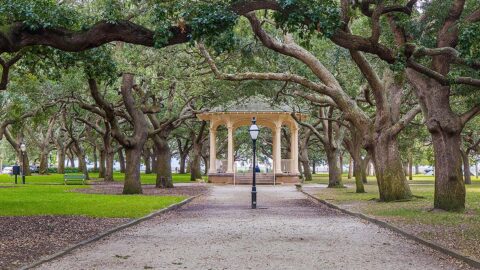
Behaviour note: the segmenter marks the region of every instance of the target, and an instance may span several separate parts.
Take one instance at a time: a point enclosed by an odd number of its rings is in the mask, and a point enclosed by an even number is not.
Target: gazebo
[[[199,119],[210,122],[210,134],[209,139],[210,151],[210,155],[208,175],[209,182],[213,183],[234,184],[249,184],[252,180],[251,173],[238,173],[235,168],[234,151],[234,136],[236,129],[242,126],[250,126],[253,117],[255,117],[258,125],[271,129],[273,139],[272,157],[273,163],[273,167],[272,172],[257,174],[257,182],[260,184],[272,184],[295,183],[299,183],[298,153],[299,127],[295,119],[291,116],[292,110],[289,106],[283,105],[272,105],[267,102],[265,98],[255,96],[224,106],[215,108],[208,112],[197,115]],[[216,146],[217,130],[220,125],[224,125],[228,131],[228,136],[227,159],[222,161],[217,159],[217,151]],[[290,131],[290,157],[282,160],[281,143],[281,130],[285,125]],[[296,113],[296,118],[303,119],[307,116],[301,113]]]

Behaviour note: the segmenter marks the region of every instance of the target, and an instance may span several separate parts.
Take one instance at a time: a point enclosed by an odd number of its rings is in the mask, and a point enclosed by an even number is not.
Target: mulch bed
[[[193,183],[191,184],[175,184],[175,188],[163,189],[157,188],[153,185],[142,185],[143,195],[160,195],[183,196],[195,196],[207,193],[209,189],[208,185],[201,183]],[[99,183],[91,185],[89,188],[76,189],[73,191],[82,193],[93,194],[122,194],[123,188],[123,184],[119,183],[105,184]]]
[[[15,269],[21,266],[35,261],[44,256],[53,254],[69,246],[94,236],[108,229],[126,222],[130,219],[120,218],[96,218],[76,216],[33,216],[29,217],[0,217],[0,269]]]

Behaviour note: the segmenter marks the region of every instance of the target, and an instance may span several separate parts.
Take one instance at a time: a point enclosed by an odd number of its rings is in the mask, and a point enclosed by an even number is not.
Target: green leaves
[[[307,40],[315,33],[317,32],[326,37],[331,37],[337,30],[341,26],[340,11],[336,1],[328,0],[279,0],[280,5],[284,10],[284,12],[277,12],[274,14],[274,18],[279,28],[292,33],[298,33],[301,38]]]
[[[468,60],[476,60],[480,59],[480,23],[478,22],[476,23],[470,24],[463,28],[459,37],[459,43],[458,48],[461,53],[463,58],[464,56]]]
[[[37,0],[33,1],[29,0],[3,0],[0,6],[0,24],[5,25],[15,22],[22,22],[33,31],[39,28],[66,27],[72,27],[78,23],[77,19],[80,18],[73,8],[65,4],[57,4],[57,1],[51,0]]]
[[[173,4],[159,2],[155,4],[153,22],[155,25],[155,46],[159,48],[167,44],[172,35],[171,30],[173,26],[179,27],[181,31],[188,32],[192,42],[202,40],[208,46],[214,48],[217,53],[231,49],[235,42],[233,30],[238,18],[236,14],[228,9],[226,4],[222,2],[212,3],[198,3],[194,4],[186,2],[180,1]]]
[[[235,42],[233,33],[233,29],[238,18],[236,14],[226,8],[225,5],[219,4],[204,4],[197,6],[191,10],[186,12],[185,15],[192,29],[192,40],[203,40],[207,46],[213,47],[216,52],[219,53],[225,50],[229,50]]]
[[[114,24],[119,20],[122,18],[122,6],[118,0],[102,0],[101,3],[102,7],[102,11],[101,16],[106,22]]]

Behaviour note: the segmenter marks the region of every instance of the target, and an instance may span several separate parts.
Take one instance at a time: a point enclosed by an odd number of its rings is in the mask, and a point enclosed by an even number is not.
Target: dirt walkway
[[[311,201],[291,186],[276,187],[264,186],[259,187],[259,206],[267,209],[249,210],[250,202],[249,187],[215,186],[208,196],[196,200],[180,209],[117,233],[93,244],[89,245],[55,261],[42,265],[40,269],[423,269],[470,269],[455,260],[365,221],[341,214],[323,205]]]

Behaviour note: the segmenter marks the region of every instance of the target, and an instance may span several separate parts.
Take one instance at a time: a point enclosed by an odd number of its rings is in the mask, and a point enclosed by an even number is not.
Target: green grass
[[[21,177],[18,177],[18,185],[14,188],[0,188],[0,216],[20,216],[43,215],[82,215],[96,217],[114,217],[133,218],[143,216],[151,212],[181,201],[186,198],[179,196],[169,196],[115,195],[86,194],[74,192],[73,189],[82,188],[88,188],[88,186],[76,185],[63,186],[63,174],[51,174],[49,175],[34,175],[26,177],[26,185],[21,185]],[[14,186],[14,177],[7,175],[0,175],[0,186]],[[173,179],[174,183],[181,183],[190,182],[190,174],[174,174]],[[141,174],[141,180],[142,184],[154,184],[156,179],[156,174]],[[116,172],[114,175],[114,180],[120,182],[124,180],[124,174]],[[98,177],[98,173],[90,173],[92,179]]]
[[[63,184],[63,174],[37,175],[34,174],[30,176],[26,176],[26,184]],[[190,182],[190,174],[173,174],[173,183],[186,183]],[[155,184],[156,178],[156,174],[141,174],[141,180],[142,184]],[[9,184],[14,184],[14,176],[2,174],[0,177],[0,185]],[[124,180],[124,173],[114,172],[114,180],[120,182]],[[91,173],[89,174],[92,179],[98,178],[98,173]],[[21,183],[21,177],[18,177],[18,183]]]
[[[84,188],[89,186],[71,186],[49,185],[24,185],[11,188],[0,188],[0,216],[22,216],[45,215],[77,215],[95,217],[128,218],[137,218],[179,202],[186,198],[182,196],[155,196],[133,195],[116,195],[86,194],[74,192],[73,189],[80,188]]]
[[[385,203],[374,200],[379,198],[377,185],[374,177],[368,177],[368,183],[365,187],[367,193],[359,194],[355,193],[355,185],[354,180],[348,180],[346,175],[344,183],[349,187],[341,189],[320,189],[315,195],[320,198],[353,210],[361,212],[371,216],[379,217],[400,226],[414,227],[419,231],[419,235],[434,240],[438,240],[446,242],[453,241],[455,246],[464,253],[480,258],[480,251],[468,247],[477,245],[480,240],[480,179],[472,177],[472,185],[466,185],[466,208],[465,212],[461,213],[438,211],[431,211],[433,207],[434,185],[434,176],[415,175],[413,180],[408,181],[413,194],[424,198],[414,198],[410,201]],[[320,174],[315,176],[312,182],[325,184],[328,183],[328,174]]]

